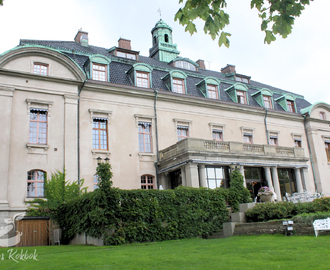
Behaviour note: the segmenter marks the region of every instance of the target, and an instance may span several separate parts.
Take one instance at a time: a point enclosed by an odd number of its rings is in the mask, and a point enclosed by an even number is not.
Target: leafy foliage
[[[227,0],[179,0],[179,4],[185,2],[184,7],[178,10],[175,16],[175,20],[178,20],[181,25],[186,26],[185,30],[192,34],[197,32],[196,25],[192,22],[198,18],[201,19],[205,22],[204,27],[204,32],[210,35],[213,40],[218,36],[219,38],[219,46],[225,45],[228,48],[230,44],[228,37],[232,34],[222,31],[229,23],[229,15],[224,10],[227,6]],[[309,5],[311,0],[251,0],[251,9],[256,8],[262,21],[261,26],[261,30],[265,32],[265,37],[264,42],[268,44],[276,40],[275,34],[279,34],[282,38],[286,38],[291,33],[295,18],[300,16],[306,5]]]
[[[279,219],[284,219],[291,218],[297,215],[305,213],[315,213],[321,211],[330,211],[327,207],[330,198],[325,198],[325,201],[320,199],[314,200],[314,202],[299,203],[285,202],[280,202],[276,203],[272,202],[263,203],[258,204],[252,209],[247,210],[245,214],[248,222],[258,222]]]
[[[112,184],[111,177],[112,179],[111,165],[107,163],[100,163],[97,168],[96,170],[97,176],[98,174],[99,180],[98,185],[100,189],[104,192],[108,192],[109,191]]]
[[[92,192],[70,201],[60,207],[60,215],[59,223],[63,229],[63,236],[68,240],[72,238],[78,233],[85,233],[91,236],[98,237],[103,237],[105,244],[110,244],[115,245],[125,243],[136,242],[157,241],[192,237],[197,236],[206,236],[220,229],[223,222],[228,220],[228,214],[222,189],[213,190],[204,188],[180,187],[174,190],[122,190],[115,188],[110,188],[107,192],[107,196],[100,188]]]
[[[30,203],[32,207],[28,211],[28,216],[49,216],[52,218],[57,219],[57,211],[61,204],[71,199],[79,197],[80,187],[83,185],[84,181],[82,178],[80,185],[76,181],[71,183],[66,181],[65,169],[63,172],[57,171],[51,175],[51,179],[46,179],[44,183],[44,193],[45,199],[41,198],[36,198]],[[83,188],[82,191],[86,193],[86,188]]]
[[[297,223],[308,226],[311,226],[316,219],[328,219],[326,218],[330,217],[330,212],[318,212],[314,213],[306,213],[300,214],[294,217],[293,219],[294,223]]]
[[[234,170],[230,175],[230,185],[228,197],[228,202],[229,204],[232,208],[233,212],[238,212],[239,210],[239,204],[251,202],[251,200],[250,193],[248,189],[244,187],[243,182],[244,184],[244,179],[240,172],[238,170]]]

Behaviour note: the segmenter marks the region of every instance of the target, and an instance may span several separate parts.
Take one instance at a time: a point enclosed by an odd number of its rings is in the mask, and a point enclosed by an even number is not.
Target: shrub
[[[329,212],[330,210],[330,197],[321,197],[323,198],[315,199],[313,202],[313,206],[315,210],[315,211],[324,212]]]
[[[271,220],[278,219],[284,219],[291,218],[299,214],[306,213],[315,212],[315,210],[312,203],[309,202],[305,203],[299,203],[295,204],[291,202],[276,202],[278,203],[270,202],[262,203],[258,204],[252,209],[248,209],[245,214],[246,216],[247,222],[258,222]]]
[[[114,245],[133,242],[159,241],[200,236],[204,237],[220,229],[223,222],[228,220],[228,213],[222,191],[218,189],[214,190],[203,188],[178,187],[176,190],[121,190],[114,188],[110,188],[107,196],[99,189],[68,202],[60,207],[61,216],[59,223],[63,229],[63,236],[66,240],[70,240],[78,233],[85,233],[91,236],[98,237],[103,237],[105,244],[110,244]]]
[[[244,187],[243,182],[244,184],[244,179],[243,177],[238,170],[234,170],[230,175],[230,186],[228,194],[228,200],[229,204],[232,208],[233,212],[238,212],[239,210],[239,204],[242,203],[246,203],[251,202],[250,192],[249,192],[247,188]]]
[[[329,217],[330,217],[330,212],[318,212],[314,213],[306,213],[300,214],[294,217],[293,218],[294,223],[298,223],[304,225],[311,226],[316,219],[325,219]]]

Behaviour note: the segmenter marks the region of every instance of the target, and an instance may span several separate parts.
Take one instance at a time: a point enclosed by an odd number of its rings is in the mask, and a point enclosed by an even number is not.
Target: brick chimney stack
[[[232,65],[227,64],[227,66],[223,68],[221,68],[221,72],[224,73],[236,73],[235,68],[235,67],[236,66]]]
[[[79,43],[83,46],[88,46],[88,32],[82,31],[82,29],[80,28],[77,33],[74,39],[75,42]]]
[[[118,41],[118,47],[121,48],[129,50],[131,50],[131,40],[127,40],[127,39],[120,38]]]
[[[202,69],[206,69],[205,66],[204,60],[199,59],[199,60],[195,62],[199,65],[199,67]]]

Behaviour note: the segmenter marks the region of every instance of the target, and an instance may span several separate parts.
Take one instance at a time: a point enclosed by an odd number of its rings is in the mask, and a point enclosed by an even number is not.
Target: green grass
[[[16,262],[8,258],[8,248],[0,248],[0,269],[109,269],[206,269],[238,269],[242,270],[249,269],[330,269],[330,257],[329,253],[330,243],[330,235],[318,236],[297,236],[287,237],[280,235],[263,235],[261,236],[243,236],[209,240],[197,239],[190,239],[152,243],[97,247],[80,245],[18,248],[12,251],[33,253],[36,249],[38,261],[29,260]]]

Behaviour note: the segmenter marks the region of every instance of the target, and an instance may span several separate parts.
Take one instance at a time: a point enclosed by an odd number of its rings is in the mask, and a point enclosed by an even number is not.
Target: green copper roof
[[[155,29],[162,28],[166,28],[170,30],[172,33],[172,28],[168,25],[161,19],[155,24],[155,27],[151,30],[151,34]]]

